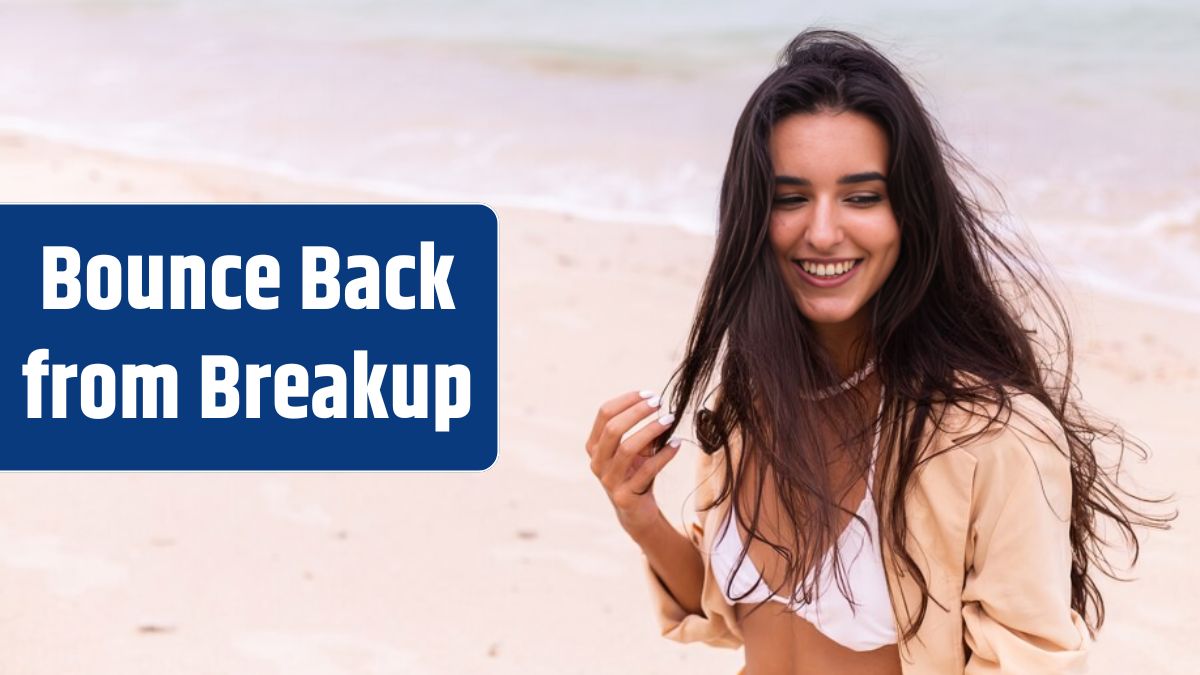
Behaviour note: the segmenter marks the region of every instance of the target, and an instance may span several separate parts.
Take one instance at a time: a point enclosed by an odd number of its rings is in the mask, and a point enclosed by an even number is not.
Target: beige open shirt
[[[929,601],[924,621],[914,638],[899,644],[903,675],[1011,673],[1084,673],[1090,637],[1082,617],[1070,607],[1072,549],[1069,534],[1072,488],[1069,461],[1057,448],[1067,448],[1062,430],[1045,408],[1028,394],[1014,395],[1012,416],[983,435],[930,459],[914,471],[906,504],[908,528],[907,550],[923,571],[931,593],[947,610]],[[719,493],[724,472],[721,450],[711,456],[701,453],[697,464],[696,519],[684,534],[699,548],[705,567],[701,601],[703,615],[689,614],[674,600],[646,560],[642,559],[664,636],[679,642],[699,642],[734,649],[743,643],[734,608],[724,598],[709,561],[712,539],[728,510],[729,498],[704,514],[698,510]],[[898,617],[915,616],[921,593],[914,580],[893,563],[888,538],[882,537],[882,555],[892,603]],[[940,430],[927,432],[926,453],[937,454],[959,438],[984,428],[983,411],[970,412],[952,406],[947,412]],[[735,431],[727,448],[736,469],[740,440]],[[894,463],[896,453],[884,454]]]

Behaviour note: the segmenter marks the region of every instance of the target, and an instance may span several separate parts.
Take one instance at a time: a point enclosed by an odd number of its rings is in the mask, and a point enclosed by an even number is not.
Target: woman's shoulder
[[[1065,433],[1060,421],[1046,404],[1031,393],[1006,385],[989,390],[974,398],[940,402],[934,405],[931,433],[938,435],[943,443],[963,447],[976,454],[988,446],[987,439],[1016,436],[1036,443],[1053,444],[1064,441]]]
[[[1002,387],[993,395],[976,400],[947,402],[939,406],[928,438],[931,454],[946,457],[949,461],[968,462],[972,464],[976,487],[1014,485],[1022,482],[1035,480],[1053,492],[1070,494],[1070,448],[1064,427],[1048,406],[1032,394],[1012,387]]]

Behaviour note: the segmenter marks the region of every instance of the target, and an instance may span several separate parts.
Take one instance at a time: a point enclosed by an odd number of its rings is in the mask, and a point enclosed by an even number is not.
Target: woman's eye
[[[848,201],[853,204],[860,205],[868,205],[880,202],[882,199],[881,195],[858,195],[850,197]]]
[[[798,205],[808,200],[805,197],[797,195],[785,195],[783,196],[775,196],[773,200],[774,205],[781,206]]]

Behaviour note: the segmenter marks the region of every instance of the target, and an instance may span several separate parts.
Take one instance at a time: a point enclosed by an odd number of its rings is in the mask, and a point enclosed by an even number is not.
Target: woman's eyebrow
[[[838,184],[849,184],[874,181],[886,181],[885,176],[877,171],[866,172],[851,174],[840,177],[837,181]]]
[[[837,179],[837,184],[850,184],[874,181],[878,180],[886,182],[886,178],[882,173],[871,171],[845,175]],[[807,179],[788,175],[778,175],[774,178],[776,184],[800,186],[811,186],[811,181]]]

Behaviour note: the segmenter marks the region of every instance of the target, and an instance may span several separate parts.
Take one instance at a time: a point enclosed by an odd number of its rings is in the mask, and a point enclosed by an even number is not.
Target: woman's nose
[[[806,242],[814,249],[823,251],[832,249],[842,241],[842,229],[838,222],[838,217],[834,205],[827,201],[823,203],[819,201],[813,212],[813,217],[805,233]]]

